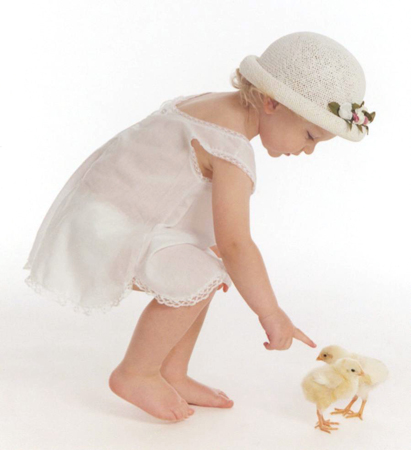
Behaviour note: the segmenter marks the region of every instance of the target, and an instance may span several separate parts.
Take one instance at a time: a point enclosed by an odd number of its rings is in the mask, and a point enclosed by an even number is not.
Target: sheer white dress
[[[180,96],[165,102],[146,118],[120,132],[91,154],[70,177],[50,207],[39,228],[24,268],[31,272],[24,281],[39,294],[63,304],[71,304],[75,310],[88,314],[94,311],[107,311],[121,302],[132,290],[133,284],[165,305],[176,307],[192,305],[206,298],[213,289],[222,283],[232,286],[232,282],[221,259],[209,248],[215,244],[211,201],[212,181],[201,173],[191,141],[196,138],[207,152],[227,160],[241,168],[253,180],[253,194],[256,186],[256,171],[253,147],[245,136],[232,130],[192,117],[176,107],[181,101],[201,95]]]

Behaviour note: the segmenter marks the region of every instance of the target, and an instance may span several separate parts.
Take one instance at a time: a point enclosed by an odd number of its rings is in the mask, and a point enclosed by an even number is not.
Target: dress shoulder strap
[[[254,150],[249,140],[243,134],[222,126],[196,118],[180,110],[177,105],[184,100],[199,96],[197,95],[180,96],[165,102],[160,107],[159,112],[163,114],[172,114],[180,119],[182,119],[189,130],[189,140],[197,139],[205,150],[214,155],[230,162],[236,165],[246,173],[251,179],[253,183],[253,189],[252,193],[254,193],[256,188],[256,167]]]

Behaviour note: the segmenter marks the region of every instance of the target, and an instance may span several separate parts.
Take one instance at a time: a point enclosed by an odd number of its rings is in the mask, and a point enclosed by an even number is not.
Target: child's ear
[[[278,106],[280,103],[274,99],[266,95],[264,96],[263,105],[264,111],[268,114],[272,113]]]

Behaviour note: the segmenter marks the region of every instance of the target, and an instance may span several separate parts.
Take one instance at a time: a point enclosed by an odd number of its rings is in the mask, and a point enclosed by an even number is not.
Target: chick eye
[[[351,369],[352,372],[355,372],[355,369]]]
[[[324,357],[328,356],[326,355],[328,354],[323,354]]]

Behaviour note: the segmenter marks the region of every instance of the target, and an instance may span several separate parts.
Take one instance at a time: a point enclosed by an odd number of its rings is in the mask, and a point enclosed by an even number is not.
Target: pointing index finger
[[[307,336],[298,328],[295,327],[294,334],[294,338],[295,338],[303,342],[309,346],[313,348],[315,348],[317,345]]]

